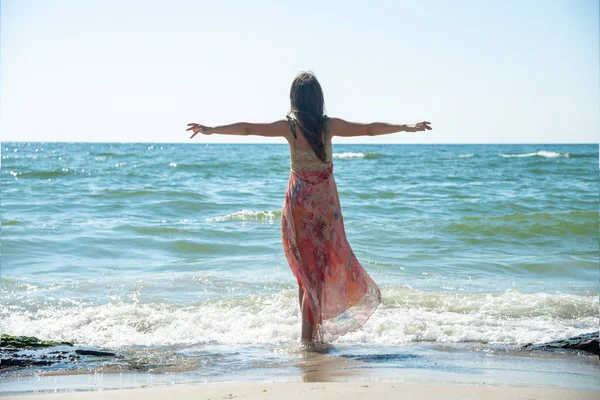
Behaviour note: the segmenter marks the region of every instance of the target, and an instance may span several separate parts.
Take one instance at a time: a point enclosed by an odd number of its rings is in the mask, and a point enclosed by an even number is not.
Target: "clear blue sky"
[[[356,1],[267,1],[5,0],[1,2],[0,115],[1,140],[29,141],[165,141],[169,142],[188,141],[185,125],[190,121],[210,125],[241,121],[262,122],[283,118],[289,109],[289,89],[292,79],[301,69],[315,72],[323,87],[328,115],[355,121],[377,121],[410,123],[428,119],[434,128],[431,132],[357,138],[356,142],[417,143],[599,143],[599,13],[597,0],[554,0]],[[267,141],[263,138],[214,136],[200,137],[197,141]]]

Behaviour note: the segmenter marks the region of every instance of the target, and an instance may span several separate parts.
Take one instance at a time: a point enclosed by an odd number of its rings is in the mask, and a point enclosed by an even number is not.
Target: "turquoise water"
[[[190,356],[214,350],[233,363],[229,351],[251,355],[250,349],[293,349],[299,340],[298,290],[283,254],[280,231],[280,211],[289,174],[289,151],[286,145],[27,143],[2,143],[1,183],[2,241],[0,311],[0,333],[74,341],[81,345],[163,354],[166,349]],[[598,330],[599,184],[598,145],[334,145],[334,171],[350,244],[363,265],[382,289],[383,303],[362,329],[337,340],[334,346],[401,346],[409,343],[441,345],[467,343],[512,347]]]

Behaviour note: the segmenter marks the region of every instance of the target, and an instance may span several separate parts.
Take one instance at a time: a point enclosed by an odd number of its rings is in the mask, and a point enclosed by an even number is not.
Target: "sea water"
[[[261,368],[288,371],[298,368],[300,328],[297,285],[283,254],[280,226],[281,208],[289,175],[288,145],[235,144],[1,143],[1,240],[0,333],[72,341],[81,346],[111,349],[153,372],[193,371],[193,379]],[[527,343],[539,343],[598,330],[599,182],[598,145],[334,145],[334,169],[348,240],[361,263],[382,289],[382,304],[362,329],[335,340],[331,353],[348,362],[361,362],[361,354],[398,354],[417,345],[419,356],[463,348],[512,351]],[[108,362],[82,368],[124,371],[129,364]],[[56,367],[34,369],[39,373],[54,371]]]

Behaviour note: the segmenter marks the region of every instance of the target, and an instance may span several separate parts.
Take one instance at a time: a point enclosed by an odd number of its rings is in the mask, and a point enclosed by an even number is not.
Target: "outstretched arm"
[[[207,135],[214,134],[239,135],[255,135],[271,137],[285,136],[289,127],[289,123],[285,120],[280,120],[270,123],[252,123],[242,122],[219,126],[210,127],[195,123],[189,123],[186,131],[194,131],[190,139],[197,135],[199,132]]]
[[[330,118],[331,128],[332,135],[346,137],[367,135],[371,136],[389,134],[399,132],[414,132],[431,130],[430,122],[425,121],[414,124],[391,124],[378,122],[372,123],[357,123],[351,122],[338,118]]]

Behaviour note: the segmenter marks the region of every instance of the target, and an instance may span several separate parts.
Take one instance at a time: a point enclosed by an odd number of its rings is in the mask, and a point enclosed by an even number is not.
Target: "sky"
[[[534,0],[308,1],[274,1],[30,0],[2,0],[0,8],[0,140],[5,141],[157,142],[190,142],[186,127],[188,122],[216,125],[237,122],[268,122],[284,118],[289,109],[289,89],[294,76],[301,71],[314,71],[324,90],[327,115],[362,122],[414,123],[424,120],[432,122],[433,131],[418,133],[399,133],[376,137],[336,138],[337,143],[598,143],[600,129],[599,34],[598,0]],[[214,135],[194,137],[195,142],[284,142],[284,138],[243,137]]]

